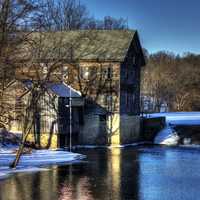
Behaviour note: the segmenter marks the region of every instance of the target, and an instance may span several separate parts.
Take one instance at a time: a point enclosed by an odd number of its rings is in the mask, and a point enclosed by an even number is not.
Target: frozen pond
[[[143,146],[139,147],[129,147],[122,149],[118,148],[108,149],[82,149],[77,152],[88,156],[82,163],[75,163],[71,165],[54,166],[45,171],[39,171],[32,173],[18,173],[5,180],[0,180],[0,200],[77,200],[154,200],[198,200],[200,195],[200,147],[166,147],[164,148],[156,146]]]
[[[32,154],[26,154],[22,155],[16,169],[10,169],[9,166],[13,161],[15,157],[14,149],[10,148],[6,149],[7,148],[0,148],[0,179],[3,179],[14,174],[14,173],[25,172],[30,172],[49,170],[45,167],[57,164],[58,165],[65,164],[73,162],[77,162],[84,158],[86,157],[83,155],[66,151],[42,150],[32,150]]]

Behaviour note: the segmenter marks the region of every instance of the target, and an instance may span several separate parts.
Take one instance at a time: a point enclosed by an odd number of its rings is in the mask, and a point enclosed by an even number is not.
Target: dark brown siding
[[[123,63],[121,63],[120,72],[120,114],[137,115],[140,113],[140,72],[141,54],[137,51],[138,47],[134,45],[135,41],[133,40],[132,44],[131,44],[126,57]]]

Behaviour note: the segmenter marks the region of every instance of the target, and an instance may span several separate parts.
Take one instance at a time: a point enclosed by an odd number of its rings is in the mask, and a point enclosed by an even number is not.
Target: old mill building
[[[44,58],[40,60],[40,67],[44,66],[40,74],[48,73],[48,63],[51,63],[59,57],[60,68],[56,68],[48,80],[44,84],[47,92],[40,101],[34,127],[27,140],[33,140],[42,146],[55,147],[66,147],[69,145],[70,127],[70,122],[72,129],[72,145],[113,145],[131,143],[138,140],[140,132],[140,75],[141,67],[145,65],[144,56],[137,31],[127,30],[98,30],[93,31],[72,31],[53,33],[47,33],[43,36],[41,47],[45,46],[48,51]],[[23,121],[23,117],[20,117],[19,112],[25,103],[29,93],[25,91],[33,85],[36,80],[33,69],[18,69],[17,74],[18,84],[14,88],[18,90],[15,105],[16,109],[15,116],[15,120],[11,125],[11,130],[21,132]],[[53,52],[52,47],[53,43],[59,46],[56,52]],[[50,96],[53,97],[54,106],[50,105],[49,100]],[[71,104],[71,121],[70,118],[70,112],[69,101],[70,95],[72,99]]]

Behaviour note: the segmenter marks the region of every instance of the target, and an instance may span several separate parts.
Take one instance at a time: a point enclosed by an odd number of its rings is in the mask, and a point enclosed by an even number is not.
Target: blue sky
[[[185,52],[190,52],[200,54],[200,0],[82,0],[81,2],[85,4],[89,8],[90,14],[97,18],[102,18],[107,15],[115,17],[119,17],[128,18],[130,28],[135,29],[139,31],[141,42],[144,48],[146,48],[150,53],[158,51],[163,50],[171,51],[177,54],[181,54]]]

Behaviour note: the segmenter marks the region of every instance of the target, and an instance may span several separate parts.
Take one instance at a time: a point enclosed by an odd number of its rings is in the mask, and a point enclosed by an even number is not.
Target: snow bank
[[[9,174],[0,172],[0,180],[3,179],[7,178],[9,176],[7,175]]]
[[[43,150],[35,150],[30,154],[22,155],[22,156],[19,163],[17,167],[17,169],[13,170],[9,169],[9,165],[11,164],[15,157],[15,154],[10,152],[13,150],[5,149],[1,149],[0,152],[0,178],[4,178],[11,174],[18,172],[33,172],[42,170],[46,170],[45,169],[44,167],[52,165],[57,165],[70,163],[75,162],[77,162],[86,157],[82,155],[75,153],[64,151]]]
[[[155,117],[166,117],[166,122],[167,124],[180,125],[200,125],[200,112],[172,112],[170,113],[155,113],[148,115],[148,118]]]

